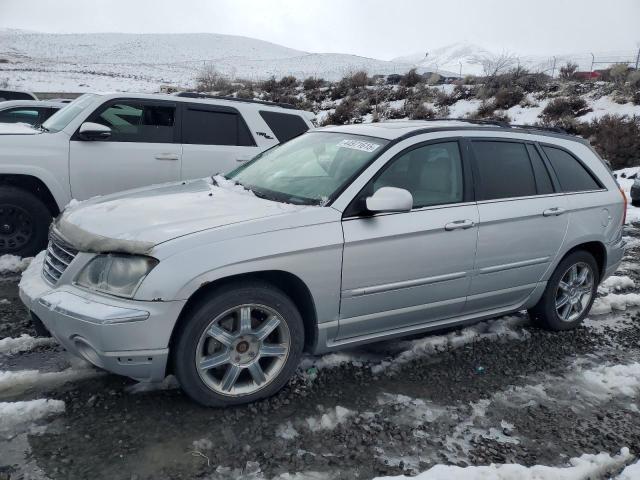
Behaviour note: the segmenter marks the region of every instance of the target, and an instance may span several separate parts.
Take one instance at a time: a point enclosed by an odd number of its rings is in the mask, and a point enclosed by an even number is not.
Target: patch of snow
[[[640,461],[626,467],[619,475],[615,477],[615,480],[636,480],[640,479]]]
[[[33,258],[32,257],[24,258],[15,255],[9,254],[5,254],[0,257],[0,274],[19,273],[25,271],[31,262]]]
[[[635,288],[635,283],[631,278],[627,276],[609,276],[605,281],[601,283],[600,288],[606,291],[614,290],[618,291],[625,288]]]
[[[192,442],[193,449],[197,451],[202,451],[211,450],[214,446],[212,441],[210,439],[206,438],[201,438],[203,439],[196,440]]]
[[[289,421],[284,424],[278,426],[276,430],[276,436],[277,436],[286,440],[291,440],[297,437],[299,434],[293,426],[292,422]]]
[[[635,105],[631,103],[620,104],[613,101],[613,99],[609,96],[602,96],[601,98],[595,99],[586,98],[592,111],[578,118],[579,121],[584,122],[590,122],[591,120],[598,119],[606,115],[626,116],[631,117],[635,115],[640,117],[640,105]]]
[[[640,391],[640,363],[633,363],[625,365],[599,366],[589,370],[586,370],[577,376],[575,385],[581,389],[582,393],[598,399],[602,401],[608,400],[611,396],[618,396],[635,397]]]
[[[14,395],[28,390],[35,387],[40,389],[44,387],[50,388],[56,386],[72,381],[76,381],[95,376],[100,372],[92,368],[79,369],[73,368],[69,368],[59,372],[41,372],[37,370],[0,371],[0,391],[4,395]]]
[[[449,465],[437,465],[422,473],[410,478],[417,480],[506,480],[585,480],[589,478],[596,478],[606,474],[611,470],[623,467],[633,457],[627,448],[623,448],[618,455],[612,457],[609,453],[591,454],[585,454],[579,457],[570,459],[568,466],[555,467],[539,465],[528,467],[517,464],[493,464],[485,466],[477,466],[461,467]],[[409,478],[405,476],[396,476],[392,477],[378,477],[373,480],[399,480]]]
[[[14,402],[0,402],[0,435],[11,437],[23,431],[26,426],[31,423],[57,413],[65,412],[65,403],[59,400],[43,399]]]
[[[419,399],[400,394],[394,394],[384,393],[378,397],[378,404],[384,406],[393,406],[397,413],[394,417],[394,421],[399,424],[407,424],[417,426],[427,423],[433,422],[447,413],[447,408]]]
[[[319,417],[308,417],[305,421],[307,426],[311,431],[332,430],[344,422],[356,413],[351,410],[337,405],[334,409],[331,409],[324,413]]]
[[[35,338],[23,333],[20,337],[14,338],[9,337],[0,339],[0,354],[11,355],[21,352],[29,351],[39,346],[54,345],[57,343],[55,339],[42,337]]]
[[[460,100],[455,103],[449,107],[449,118],[466,118],[471,114],[477,111],[479,107],[482,103],[482,101],[477,99],[471,99],[467,100]]]
[[[139,382],[129,386],[125,388],[125,392],[133,394],[151,392],[155,391],[159,391],[170,390],[179,388],[179,384],[175,376],[169,374],[165,379],[160,382]]]
[[[625,294],[610,294],[604,297],[596,298],[591,309],[590,314],[595,315],[600,315],[610,313],[614,310],[619,310],[624,311],[629,306],[640,306],[640,294],[634,293],[629,293]]]

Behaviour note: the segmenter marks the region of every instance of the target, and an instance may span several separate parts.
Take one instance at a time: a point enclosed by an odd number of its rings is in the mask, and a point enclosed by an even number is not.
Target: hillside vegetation
[[[580,81],[576,77],[574,64],[562,68],[560,79],[553,79],[544,74],[529,72],[521,67],[483,77],[468,76],[464,80],[445,84],[437,74],[426,76],[412,70],[403,75],[370,76],[364,71],[356,72],[333,82],[311,77],[301,81],[292,76],[258,82],[244,81],[229,81],[212,69],[204,69],[197,78],[196,90],[215,94],[290,103],[300,108],[316,112],[318,125],[361,123],[408,119],[461,118],[557,127],[589,139],[598,152],[616,168],[640,165],[640,72],[620,65],[605,71],[599,81]]]

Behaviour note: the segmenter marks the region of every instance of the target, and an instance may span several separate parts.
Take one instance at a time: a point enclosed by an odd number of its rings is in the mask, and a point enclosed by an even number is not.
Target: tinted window
[[[475,141],[473,145],[476,160],[480,189],[480,199],[485,200],[536,195],[536,188],[532,166],[525,145],[521,143],[509,142]]]
[[[543,146],[543,149],[549,159],[552,166],[558,178],[562,190],[566,192],[593,190],[601,188],[592,176],[578,160],[568,153],[560,149],[551,147]]]
[[[457,142],[449,142],[423,146],[403,154],[392,162],[389,166],[373,183],[373,192],[382,187],[388,186],[406,189],[413,195],[413,208],[461,202],[463,198],[462,162]]]
[[[254,146],[255,144],[242,117],[237,112],[227,111],[219,111],[200,109],[190,107],[185,110],[185,117],[183,123],[183,143],[188,144],[213,145]]]
[[[300,116],[296,115],[282,113],[269,111],[260,111],[261,116],[275,135],[278,141],[282,143],[300,135],[308,130],[308,126]]]
[[[35,108],[19,107],[0,111],[0,123],[27,123],[33,125],[39,123],[39,110]]]
[[[554,189],[552,183],[549,173],[540,155],[533,145],[528,145],[527,147],[532,164],[534,172],[537,190],[537,194],[546,194],[553,193]]]
[[[105,125],[111,128],[112,132],[109,141],[126,142],[171,143],[174,138],[175,106],[169,105],[146,104],[135,102],[118,102],[100,110],[89,121]]]
[[[7,90],[0,90],[0,101],[7,100],[36,100],[36,97],[28,93],[24,92],[19,92]]]

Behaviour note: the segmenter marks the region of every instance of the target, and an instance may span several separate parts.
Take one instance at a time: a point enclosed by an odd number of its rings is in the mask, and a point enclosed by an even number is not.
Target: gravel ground
[[[102,373],[68,359],[57,345],[42,345],[28,351],[0,357],[0,403],[46,398],[65,401],[65,412],[21,425],[3,433],[0,417],[0,480],[24,478],[160,479],[197,478],[211,479],[272,478],[287,472],[304,474],[297,478],[366,479],[383,475],[413,475],[439,463],[464,466],[503,463],[558,465],[584,453],[617,452],[628,446],[634,455],[640,455],[640,374],[627,371],[640,361],[640,313],[632,309],[592,318],[584,327],[572,332],[550,333],[531,327],[525,314],[496,319],[479,327],[393,342],[383,342],[338,355],[307,359],[299,374],[275,397],[252,405],[225,409],[206,409],[191,403],[171,381],[147,390],[125,378]],[[0,283],[0,315],[0,338],[34,334],[17,296],[17,278],[4,278]],[[615,293],[640,292],[640,241],[628,252],[621,274],[628,275],[637,285]],[[37,370],[43,375],[2,387],[2,373]],[[620,387],[610,381],[618,364],[632,382]],[[629,228],[626,235],[640,240],[640,229]]]

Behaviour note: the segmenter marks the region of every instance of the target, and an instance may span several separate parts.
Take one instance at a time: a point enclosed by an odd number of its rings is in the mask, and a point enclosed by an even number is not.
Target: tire
[[[570,254],[560,262],[547,284],[545,291],[537,304],[529,310],[529,314],[534,324],[552,331],[559,331],[572,329],[579,326],[588,313],[595,299],[599,280],[599,273],[597,264],[593,255],[580,249]],[[565,280],[570,280],[570,271],[576,266],[579,277],[586,269],[590,278],[581,286],[573,285]],[[563,280],[564,288],[559,284]],[[569,314],[565,313],[570,309]]]
[[[45,204],[36,196],[30,192],[13,186],[0,186],[0,254],[12,254],[24,257],[33,256],[42,250],[46,248],[48,239],[48,230],[52,220],[51,213]]]
[[[285,385],[298,367],[302,355],[304,343],[304,328],[302,318],[294,303],[283,292],[267,283],[252,281],[232,284],[219,288],[201,300],[187,313],[187,317],[181,322],[172,354],[174,372],[182,388],[188,396],[202,405],[218,407],[248,403],[273,395]],[[275,322],[274,317],[280,321],[269,334],[269,329]],[[244,334],[242,328],[242,318],[250,318],[245,324]],[[211,364],[199,369],[196,365],[203,365],[205,359]],[[286,345],[286,354],[281,352]],[[259,338],[267,333],[263,341]]]

